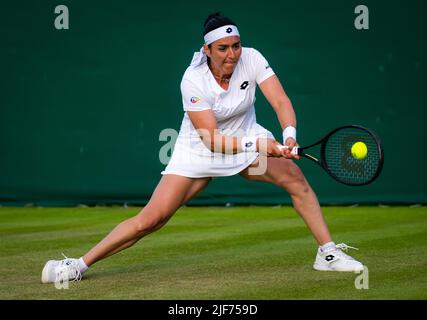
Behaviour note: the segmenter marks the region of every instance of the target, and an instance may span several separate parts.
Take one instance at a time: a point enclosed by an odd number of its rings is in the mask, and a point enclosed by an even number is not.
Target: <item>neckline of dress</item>
[[[228,85],[228,89],[226,89],[222,88],[218,82],[216,80],[214,76],[207,63],[206,61],[205,65],[206,64],[207,73],[208,71],[210,78],[210,80],[214,82],[217,88],[221,90],[222,93],[225,93],[229,91],[233,78],[236,73],[238,67],[239,67],[241,58],[239,60],[229,80]]]

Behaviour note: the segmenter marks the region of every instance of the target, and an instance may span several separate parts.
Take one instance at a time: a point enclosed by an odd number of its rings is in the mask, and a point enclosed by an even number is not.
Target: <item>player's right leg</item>
[[[194,180],[190,187],[189,188],[181,204],[182,206],[193,198],[206,187],[209,182],[210,182],[211,178],[199,178],[195,179],[192,180]],[[128,242],[124,244],[120,247],[110,252],[104,257],[102,258],[105,258],[118,252],[131,246],[139,240],[140,239],[133,239]],[[157,226],[156,230],[160,229],[167,221],[167,220],[162,224]],[[140,213],[144,212],[142,211],[146,208],[142,209]],[[86,255],[84,258],[86,262]]]
[[[159,229],[167,222],[180,206],[193,197],[206,186],[211,178],[200,178],[196,179],[175,175],[164,175],[153,193],[149,202],[137,215],[120,223],[100,242],[95,246],[83,257],[79,260],[77,259],[51,260],[47,262],[42,272],[42,282],[45,283],[68,280],[72,280],[81,278],[81,266],[82,262],[88,266],[111,255],[129,247],[145,236]]]

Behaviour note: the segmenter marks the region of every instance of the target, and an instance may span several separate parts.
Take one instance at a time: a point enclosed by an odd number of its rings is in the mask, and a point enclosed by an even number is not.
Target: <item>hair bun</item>
[[[205,35],[209,32],[215,29],[225,25],[236,25],[231,19],[222,15],[221,12],[217,12],[209,15],[206,19],[204,23],[204,31],[203,35]]]
[[[209,15],[206,19],[204,23],[204,24],[205,29],[207,25],[210,21],[210,20],[221,16],[221,12],[215,12],[217,13],[213,13]]]

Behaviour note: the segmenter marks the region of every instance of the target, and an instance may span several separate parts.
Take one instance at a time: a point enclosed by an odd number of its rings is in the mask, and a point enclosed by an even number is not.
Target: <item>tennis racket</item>
[[[346,185],[355,186],[367,185],[375,180],[380,174],[383,166],[384,158],[383,150],[380,139],[372,130],[359,125],[346,125],[338,128],[332,131],[319,141],[305,147],[294,147],[292,153],[311,160],[319,165],[332,177],[339,182]],[[320,148],[318,152],[318,156],[314,156],[315,147]],[[354,152],[359,150],[359,154]],[[363,148],[355,148],[361,146]]]

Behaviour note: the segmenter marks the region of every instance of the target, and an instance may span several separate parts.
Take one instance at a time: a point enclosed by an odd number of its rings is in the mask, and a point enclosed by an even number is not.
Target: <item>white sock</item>
[[[331,241],[332,242],[328,242],[321,246],[320,247],[321,252],[324,252],[326,250],[335,248],[335,243]]]
[[[80,271],[82,274],[89,268],[85,263],[83,259],[83,257],[82,257],[78,259],[78,263]]]

